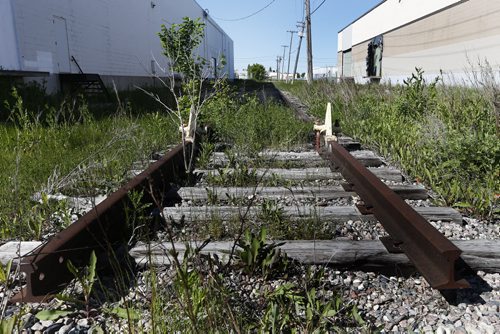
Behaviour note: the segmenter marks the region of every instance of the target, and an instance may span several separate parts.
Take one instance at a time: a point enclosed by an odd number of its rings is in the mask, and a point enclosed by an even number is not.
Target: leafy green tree
[[[195,151],[186,152],[186,143],[195,141],[197,122],[198,118],[202,111],[204,104],[217,94],[222,82],[222,78],[215,78],[210,90],[204,84],[212,73],[218,73],[217,69],[213,68],[204,58],[196,54],[197,49],[203,40],[204,36],[205,25],[200,18],[194,19],[185,17],[181,23],[174,23],[169,26],[161,25],[161,31],[158,33],[164,53],[168,60],[168,68],[162,70],[167,78],[166,80],[159,76],[155,76],[163,85],[169,89],[175,99],[175,107],[170,106],[161,100],[160,96],[149,91],[145,92],[160,103],[173,117],[179,125],[182,136],[182,142],[184,149],[184,159],[186,172],[191,170]],[[221,67],[225,66],[225,61],[223,55],[219,62]]]
[[[249,78],[252,79],[259,81],[265,80],[267,78],[267,74],[266,70],[264,66],[260,64],[255,64],[251,65],[248,65],[247,70]]]
[[[205,24],[198,18],[193,20],[186,16],[181,24],[172,24],[168,29],[165,25],[161,25],[161,31],[159,35],[164,55],[169,59],[171,70],[179,74],[183,75],[186,81],[199,79],[201,71],[206,62],[204,58],[195,55],[195,51],[202,41],[204,36],[204,30]]]

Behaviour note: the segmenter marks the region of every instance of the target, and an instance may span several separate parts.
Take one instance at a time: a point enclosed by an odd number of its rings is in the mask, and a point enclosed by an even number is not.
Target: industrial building
[[[470,73],[481,63],[488,62],[497,74],[500,62],[500,1],[482,0],[385,0],[338,32],[338,59],[339,75],[344,78],[352,78],[357,82],[378,81],[400,83],[414,72],[416,67],[423,69],[428,80],[440,75],[446,81],[453,83],[463,83],[470,77]]]
[[[194,0],[95,0],[75,1],[45,0],[41,1],[23,0],[0,0],[0,75],[16,76],[28,80],[44,81],[48,91],[58,91],[65,81],[88,80],[102,81],[109,87],[113,81],[119,89],[127,89],[137,84],[146,85],[153,83],[153,75],[163,75],[159,67],[166,68],[168,62],[163,55],[158,33],[162,24],[180,23],[183,17],[201,18],[205,24],[205,38],[196,52],[214,65],[219,65],[220,57],[224,56],[226,63],[222,72],[211,74],[221,76],[234,77],[233,41]]]

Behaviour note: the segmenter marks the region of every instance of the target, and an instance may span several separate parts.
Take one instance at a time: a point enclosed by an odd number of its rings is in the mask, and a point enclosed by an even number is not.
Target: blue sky
[[[273,0],[196,0],[203,8],[208,9],[211,16],[228,34],[234,42],[235,69],[239,71],[249,64],[258,63],[262,64],[267,68],[276,68],[276,57],[284,55],[282,45],[290,45],[290,34],[286,30],[297,30],[296,23],[303,20],[303,0],[276,0],[267,8],[258,14],[247,19],[236,21],[227,21],[222,19],[236,19],[244,17],[257,11],[269,4]],[[353,1],[328,0],[312,15],[313,57],[313,68],[336,65],[337,39],[337,32],[355,19],[380,2],[380,0],[357,0]],[[298,72],[306,72],[306,43],[305,38],[303,40],[298,68]],[[295,33],[292,48],[292,70],[299,39]],[[311,0],[311,10],[315,9],[324,0]],[[285,70],[288,63],[288,48],[286,54]]]

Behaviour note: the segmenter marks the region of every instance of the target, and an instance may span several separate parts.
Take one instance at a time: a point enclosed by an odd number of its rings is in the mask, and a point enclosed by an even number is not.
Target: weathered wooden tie
[[[313,151],[295,152],[269,151],[264,151],[254,158],[246,156],[235,156],[236,161],[248,163],[252,164],[257,162],[264,163],[271,165],[276,162],[279,163],[291,163],[305,167],[320,167],[329,165],[328,161],[323,159],[318,153]],[[378,167],[385,164],[381,158],[371,151],[365,150],[351,151],[351,154],[364,165],[368,167]],[[216,167],[224,167],[229,164],[230,160],[226,154],[222,152],[215,152],[212,156],[210,163]]]
[[[255,219],[262,215],[262,210],[261,206],[244,207],[226,206],[182,206],[178,207],[167,207],[163,209],[165,217],[177,221],[194,222],[209,221],[213,219],[218,219],[225,221],[236,219],[241,215],[246,214],[246,219]],[[343,222],[351,220],[375,221],[374,215],[364,215],[354,206],[324,206],[299,205],[295,206],[285,206],[280,209],[283,219],[295,220],[312,219],[323,222],[333,221],[334,222]],[[452,208],[444,207],[419,207],[414,210],[428,220],[438,220],[458,223],[462,221],[461,214]]]
[[[378,240],[361,241],[343,240],[294,240],[285,242],[280,248],[288,257],[307,264],[325,264],[342,267],[350,267],[358,269],[378,267],[405,266],[412,264],[404,254],[398,254],[388,253],[383,244]],[[500,240],[454,240],[453,243],[463,251],[462,257],[472,269],[490,272],[500,272]],[[170,265],[172,260],[170,251],[172,247],[171,242],[163,242],[147,244],[139,243],[128,252],[139,264],[156,265]],[[12,241],[0,246],[0,263],[4,266],[10,259],[18,264],[19,259],[40,245],[42,242],[28,242]],[[214,241],[207,244],[202,250],[201,254],[215,254],[221,259],[227,258],[233,246],[234,241]],[[184,242],[176,242],[174,247],[179,253],[179,259],[182,260],[186,246]],[[188,243],[193,247],[199,247],[203,241],[192,241]]]
[[[274,178],[279,178],[285,180],[299,181],[302,180],[344,180],[343,176],[338,172],[332,172],[330,168],[319,167],[317,168],[291,168],[287,169],[279,168],[260,168],[254,169],[250,168],[249,171],[251,172],[255,171],[256,176],[264,180],[268,180]],[[379,178],[383,180],[398,182],[403,182],[403,177],[399,170],[387,167],[381,167],[377,168],[369,168],[371,172]],[[220,170],[209,170],[197,169],[194,173],[215,176],[220,176]],[[223,173],[234,173],[234,169],[230,168],[223,169]]]
[[[378,240],[357,241],[345,240],[295,240],[286,242],[279,248],[291,258],[306,264],[326,264],[341,267],[350,267],[358,269],[380,267],[411,266],[412,264],[404,254],[398,254],[388,253],[383,244]],[[474,240],[472,241],[452,241],[463,250],[463,258],[472,269],[481,270],[489,272],[498,272],[500,268],[500,258],[496,255],[500,253],[500,240]],[[139,244],[130,251],[130,255],[135,258],[137,262],[145,264],[151,259],[153,265],[169,265],[172,259],[170,253],[172,247],[171,243],[166,242],[148,245]],[[232,241],[218,241],[209,243],[202,249],[201,254],[215,254],[221,259],[227,258],[234,244]],[[186,247],[184,243],[175,243],[175,247],[179,254],[181,260]],[[198,247],[203,242],[189,242],[192,247]]]
[[[230,198],[244,198],[254,195],[258,198],[275,199],[289,197],[296,199],[331,199],[351,197],[357,195],[352,191],[347,191],[341,186],[315,186],[293,187],[224,187],[209,186],[205,187],[183,187],[177,191],[177,195],[184,200],[207,200],[211,199],[226,200]],[[389,187],[401,197],[405,199],[427,199],[428,195],[425,187],[410,185],[390,185]]]

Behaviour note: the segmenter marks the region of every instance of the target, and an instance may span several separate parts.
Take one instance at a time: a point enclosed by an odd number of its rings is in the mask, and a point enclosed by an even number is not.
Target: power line
[[[214,18],[218,20],[225,21],[238,21],[247,19],[258,14],[263,11],[274,3],[277,0],[272,0],[271,2],[266,5],[266,6],[255,12],[246,16],[234,19],[227,19],[215,17]]]
[[[323,0],[311,13],[310,15],[313,15],[326,1],[327,0]]]

